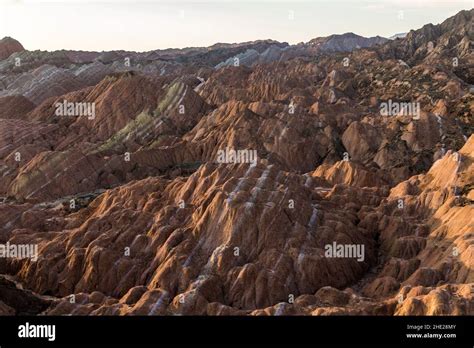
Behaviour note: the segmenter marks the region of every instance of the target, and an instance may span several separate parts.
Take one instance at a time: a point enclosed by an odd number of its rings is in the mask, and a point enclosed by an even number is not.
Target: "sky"
[[[293,44],[317,37],[350,32],[365,36],[389,36],[412,29],[417,29],[428,23],[438,24],[461,10],[474,8],[474,0],[295,0],[291,1],[283,0],[186,0],[165,1],[161,0],[0,0],[0,38],[8,36],[18,39],[27,50],[48,50],[67,49],[97,51],[117,50],[146,51],[157,49],[208,46],[218,42],[242,42],[263,39],[272,39]]]

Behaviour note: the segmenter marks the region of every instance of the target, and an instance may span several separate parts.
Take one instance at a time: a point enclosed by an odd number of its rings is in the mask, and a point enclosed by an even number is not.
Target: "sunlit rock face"
[[[132,52],[27,51],[12,38],[0,40],[0,315],[40,314],[61,315],[474,315],[474,254],[474,161],[472,73],[473,10],[463,11],[439,25],[429,25],[392,41],[349,34],[331,36],[296,45],[268,40],[191,49]]]

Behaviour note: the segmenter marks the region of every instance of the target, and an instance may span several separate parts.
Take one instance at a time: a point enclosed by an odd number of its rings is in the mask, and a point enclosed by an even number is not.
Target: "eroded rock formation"
[[[10,39],[0,41],[0,245],[36,245],[38,258],[0,257],[0,314],[157,315],[474,315],[474,161],[474,98],[472,94],[473,10],[461,12],[438,26],[429,25],[392,41],[347,35],[315,39],[306,44],[289,45],[271,41],[216,45],[206,48],[137,52],[29,52]]]

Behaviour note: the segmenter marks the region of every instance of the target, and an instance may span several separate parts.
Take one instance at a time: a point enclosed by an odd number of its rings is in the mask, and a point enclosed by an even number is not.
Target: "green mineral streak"
[[[177,103],[183,92],[185,85],[179,82],[176,82],[169,87],[165,96],[159,103],[155,111],[151,114],[148,112],[141,112],[136,118],[132,120],[124,127],[107,140],[99,147],[92,152],[95,153],[115,148],[121,143],[125,141],[126,137],[130,134],[143,132],[146,133],[147,129],[153,121],[157,118],[165,116],[164,113]]]
[[[200,161],[196,162],[187,162],[176,165],[176,168],[186,169],[191,170],[195,170],[199,168],[202,164],[202,162],[198,162]]]
[[[49,178],[45,177],[44,173],[48,172],[48,168],[55,168],[56,171],[61,169],[61,162],[66,163],[65,160],[68,156],[68,152],[52,152],[54,153],[48,154],[47,159],[43,161],[39,164],[39,167],[34,170],[27,172],[27,174],[20,174],[17,179],[16,184],[19,188],[25,187],[28,183],[37,178],[43,179],[50,180]]]
[[[170,107],[178,102],[183,92],[185,85],[179,82],[176,82],[168,88],[168,90],[166,96],[162,99],[157,108],[155,111],[155,115],[159,116],[163,114],[163,112],[167,111]]]
[[[122,142],[124,142],[127,136],[132,133],[138,133],[142,130],[149,124],[153,121],[154,117],[146,112],[142,112],[134,119],[129,122],[125,127],[120,130],[107,140],[100,146],[96,150],[92,152],[95,153],[111,149],[118,145]]]

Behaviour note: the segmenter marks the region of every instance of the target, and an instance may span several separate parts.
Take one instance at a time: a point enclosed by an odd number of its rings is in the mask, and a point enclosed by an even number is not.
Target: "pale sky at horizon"
[[[10,36],[21,42],[26,49],[33,50],[38,49],[47,50],[68,49],[98,51],[123,49],[136,51],[197,46],[209,46],[218,42],[241,42],[262,39],[272,39],[292,44],[322,36],[352,32],[365,36],[389,36],[421,27],[429,23],[437,24],[464,9],[474,8],[474,0],[382,0],[378,1],[334,0],[295,1],[265,0],[256,1],[246,0],[203,1],[117,0],[0,0],[0,38]]]

